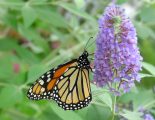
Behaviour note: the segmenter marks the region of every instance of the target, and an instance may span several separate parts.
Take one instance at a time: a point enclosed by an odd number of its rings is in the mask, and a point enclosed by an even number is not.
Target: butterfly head
[[[86,50],[81,54],[83,55],[79,56],[78,61],[78,67],[83,68],[89,68],[90,67],[90,63],[88,59],[89,54],[88,53]]]

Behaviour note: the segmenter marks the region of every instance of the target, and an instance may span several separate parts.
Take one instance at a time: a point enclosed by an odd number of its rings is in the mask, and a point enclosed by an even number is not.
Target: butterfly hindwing
[[[76,65],[77,63],[73,64],[68,68],[68,69],[60,78],[57,82],[57,83],[53,91],[53,99],[57,102],[59,106],[66,110],[75,110],[80,109],[87,106],[91,100],[92,99],[90,87],[89,74],[89,70],[85,69],[81,69]]]

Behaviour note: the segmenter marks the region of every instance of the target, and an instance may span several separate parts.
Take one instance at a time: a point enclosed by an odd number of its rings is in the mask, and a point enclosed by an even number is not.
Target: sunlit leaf
[[[110,95],[111,94],[105,93],[102,94],[98,96],[97,97],[103,102],[112,110],[112,99]]]
[[[25,26],[27,27],[31,26],[36,19],[37,17],[37,15],[34,9],[27,3],[23,6],[21,13],[22,11],[22,14],[24,21]]]
[[[85,1],[83,0],[74,0],[76,4],[79,9],[83,8],[85,5]]]
[[[139,73],[141,78],[148,77],[155,77],[155,76],[149,74]]]
[[[143,120],[141,116],[142,116],[142,113],[138,112],[134,112],[126,110],[124,110],[122,114],[121,112],[120,115],[129,120]]]
[[[142,63],[143,65],[143,67],[153,75],[155,76],[155,66],[152,65],[148,63],[144,62]]]
[[[85,12],[79,9],[75,6],[72,4],[66,3],[62,3],[62,2],[57,5],[59,5],[72,13],[79,16],[89,20],[95,21],[95,19],[91,16]]]

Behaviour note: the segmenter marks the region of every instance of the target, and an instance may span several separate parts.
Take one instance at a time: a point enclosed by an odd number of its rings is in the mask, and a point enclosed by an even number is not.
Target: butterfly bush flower
[[[113,83],[118,83],[117,89],[118,88],[119,88],[125,92],[128,92],[133,85],[134,87],[134,82],[135,80],[139,82],[140,80],[138,73],[141,69],[141,64],[142,58],[140,54],[139,50],[137,46],[137,40],[136,31],[133,25],[129,19],[125,14],[124,9],[121,8],[117,5],[112,5],[108,7],[107,7],[104,14],[99,20],[99,32],[97,37],[96,42],[97,47],[95,53],[95,60],[94,62],[95,66],[94,83],[101,87],[107,85],[110,87],[110,90],[117,94],[118,91],[113,87]]]
[[[148,112],[150,111],[148,111],[141,106],[139,109],[139,112],[142,113],[142,119],[145,120],[155,120],[153,116]]]

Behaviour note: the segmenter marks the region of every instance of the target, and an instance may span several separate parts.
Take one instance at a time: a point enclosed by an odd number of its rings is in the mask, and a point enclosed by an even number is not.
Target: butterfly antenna
[[[87,49],[91,46],[93,45],[93,44],[96,40],[97,39],[93,40],[89,46],[87,47],[84,48]]]
[[[90,40],[94,38],[92,37],[90,37],[87,42],[84,48],[85,51],[87,47]]]

